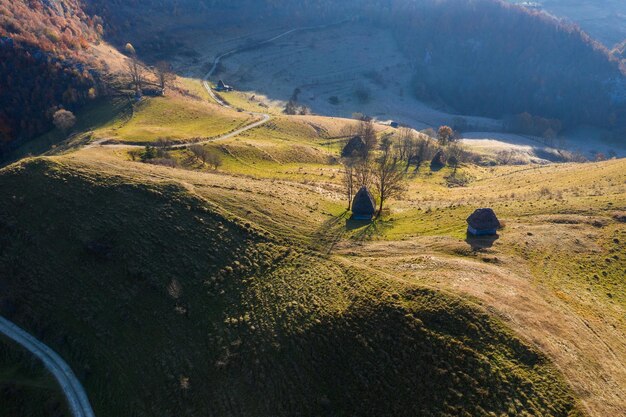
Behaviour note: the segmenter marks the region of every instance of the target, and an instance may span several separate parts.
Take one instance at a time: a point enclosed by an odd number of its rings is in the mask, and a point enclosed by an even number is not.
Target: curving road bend
[[[260,119],[234,131],[220,136],[205,140],[191,143],[183,143],[170,146],[175,149],[180,149],[195,145],[202,144],[229,139],[242,133],[260,126],[271,120],[271,115],[266,113],[246,112],[247,114]],[[244,50],[244,48],[237,48],[224,53],[215,58],[213,65],[210,70],[204,77],[202,82],[204,87],[212,99],[219,105],[226,108],[233,108],[230,105],[217,96],[211,87],[209,80],[213,75],[222,59],[235,54]],[[266,40],[258,42],[255,46],[259,46],[267,44],[299,31],[315,30],[322,29],[344,23],[345,21],[317,26],[312,26],[292,29]],[[122,144],[116,143],[107,144],[108,139],[100,139],[84,147],[89,148],[97,146],[116,148],[144,148],[145,145]]]
[[[209,80],[213,75],[222,59],[242,51],[244,48],[237,48],[224,53],[215,58],[213,65],[210,70],[203,79],[203,86],[214,101],[220,106],[228,108],[232,108],[231,106],[216,95],[210,85]],[[227,139],[238,135],[244,132],[260,126],[271,120],[271,115],[266,113],[250,112],[245,112],[254,117],[260,117],[261,119],[228,134],[204,141],[195,143],[196,144],[201,144],[214,141]],[[296,32],[303,31],[321,29],[344,22],[330,24],[298,28],[292,29],[266,40],[258,42],[256,46],[264,45],[275,41]],[[186,144],[172,146],[175,148],[183,148],[190,145]]]
[[[95,417],[94,413],[84,388],[69,366],[56,352],[16,325],[0,316],[0,333],[22,346],[42,361],[45,367],[51,372],[58,382],[67,400],[68,405],[73,417]]]

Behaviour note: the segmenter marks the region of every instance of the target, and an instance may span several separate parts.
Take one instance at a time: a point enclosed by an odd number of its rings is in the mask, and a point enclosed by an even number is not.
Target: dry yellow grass
[[[605,283],[588,284],[591,266],[614,254],[613,239],[626,240],[625,225],[613,219],[613,212],[626,208],[626,161],[611,161],[595,164],[573,164],[532,167],[463,168],[475,179],[466,189],[449,189],[445,184],[446,171],[430,175],[422,172],[410,181],[409,190],[402,200],[393,202],[390,214],[372,231],[346,229],[341,192],[336,180],[328,178],[303,184],[301,179],[266,180],[263,175],[202,172],[163,168],[122,161],[123,152],[114,155],[110,149],[92,149],[63,157],[87,168],[140,177],[148,180],[181,182],[196,194],[221,204],[233,213],[281,236],[310,244],[320,244],[348,262],[409,280],[463,294],[477,300],[490,312],[501,318],[522,337],[548,355],[562,371],[581,399],[589,414],[594,416],[617,415],[626,407],[626,368],[623,360],[626,356],[626,297],[623,286],[614,286],[615,277],[624,271],[623,250],[619,252]],[[493,206],[508,225],[492,247],[475,253],[464,239],[465,217],[477,206]],[[254,134],[240,139],[238,147],[247,143],[275,153],[278,140]],[[271,160],[264,168],[271,171],[281,165]],[[317,149],[316,141],[310,141],[310,149]],[[306,145],[308,133],[299,138]],[[314,166],[303,162],[305,168]]]
[[[477,301],[487,311],[501,318],[524,339],[548,355],[564,374],[591,416],[619,416],[626,408],[626,295],[623,278],[626,273],[626,226],[614,218],[615,213],[626,211],[626,160],[614,160],[601,163],[489,167],[461,166],[460,171],[472,178],[466,188],[448,188],[445,177],[452,172],[447,168],[433,174],[425,165],[419,173],[409,175],[408,189],[402,198],[390,201],[388,212],[373,226],[347,222],[335,141],[357,123],[346,119],[311,116],[290,117],[278,114],[267,124],[230,139],[207,145],[222,152],[225,164],[218,171],[169,168],[128,161],[127,150],[96,147],[54,158],[86,171],[102,172],[143,182],[175,182],[198,196],[217,203],[232,214],[282,238],[334,257],[340,262],[369,269],[388,277],[453,291]],[[465,238],[465,219],[475,208],[492,206],[506,225],[498,240],[477,251]],[[181,139],[196,131],[194,121],[181,114],[178,122],[168,125]],[[212,105],[192,100],[184,105],[214,109]],[[227,119],[242,113],[219,108],[220,114]],[[182,81],[192,93],[197,85],[195,81]],[[175,151],[175,156],[182,160],[186,151]],[[118,137],[130,140],[122,130]],[[379,125],[379,133],[388,129]],[[132,129],[142,129],[139,122]]]
[[[513,330],[550,357],[564,374],[592,416],[620,415],[626,403],[626,367],[623,360],[626,355],[624,339],[626,328],[623,318],[626,311],[622,305],[598,304],[573,290],[552,288],[538,279],[528,262],[497,248],[475,257],[460,257],[454,253],[468,250],[465,245],[453,239],[428,237],[399,242],[376,242],[361,244],[356,248],[351,244],[340,247],[339,252],[356,264],[366,264],[373,269],[387,271],[390,275],[403,277],[430,286],[449,289],[475,298],[490,312],[502,318]],[[519,235],[510,239],[523,238]],[[595,309],[588,309],[590,303]]]

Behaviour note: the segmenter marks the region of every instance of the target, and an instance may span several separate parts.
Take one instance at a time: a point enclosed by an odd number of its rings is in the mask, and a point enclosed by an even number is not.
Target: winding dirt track
[[[202,141],[190,143],[182,143],[171,146],[171,148],[180,149],[188,147],[192,145],[204,144],[217,141],[224,140],[234,137],[242,133],[260,126],[271,120],[271,115],[266,113],[246,112],[247,114],[260,119],[234,131],[220,136]],[[216,95],[210,85],[209,80],[213,75],[222,59],[243,51],[245,48],[235,48],[216,57],[210,70],[203,79],[203,86],[214,101],[219,105],[226,108],[232,108],[231,106]],[[322,29],[343,23],[345,22],[339,22],[330,24],[298,28],[292,29],[266,40],[258,42],[255,46],[261,46],[270,43],[294,33],[304,31]],[[146,145],[118,144],[107,144],[108,139],[102,139],[89,144],[87,148],[98,146],[117,148],[144,148]]]
[[[80,382],[69,366],[56,352],[16,325],[0,316],[0,332],[10,339],[21,345],[42,361],[45,366],[54,376],[58,382],[67,400],[68,405],[71,412],[74,417],[95,417],[85,390]]]

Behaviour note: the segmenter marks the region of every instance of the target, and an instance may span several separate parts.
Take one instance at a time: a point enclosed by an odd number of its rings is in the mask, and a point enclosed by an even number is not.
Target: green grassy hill
[[[282,229],[261,223],[257,203],[250,205],[232,189],[215,189],[198,181],[176,179],[179,171],[120,162],[118,168],[91,165],[74,157],[25,160],[0,171],[0,280],[2,313],[34,333],[66,358],[86,387],[97,415],[152,416],[156,415],[275,416],[522,415],[581,416],[575,397],[545,356],[515,336],[481,305],[389,272],[382,272],[344,256],[322,255],[283,236]],[[0,402],[4,402],[7,391],[0,391]]]
[[[130,119],[123,118],[114,120],[100,129],[96,130],[94,134],[95,138],[102,138],[117,141],[142,144],[154,141],[161,138],[176,142],[181,141],[187,141],[197,138],[209,138],[226,134],[251,122],[253,118],[246,113],[228,112],[217,105],[176,95],[166,97],[156,97],[143,100],[134,106],[133,115]]]

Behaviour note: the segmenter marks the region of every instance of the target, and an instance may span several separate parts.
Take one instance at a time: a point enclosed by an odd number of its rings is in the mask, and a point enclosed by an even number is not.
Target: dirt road
[[[271,120],[271,115],[266,113],[246,112],[248,114],[256,118],[261,118],[256,121],[234,131],[220,136],[202,141],[190,143],[183,143],[174,145],[170,148],[181,149],[193,145],[204,144],[217,141],[229,139],[247,131],[261,126]],[[232,108],[230,105],[217,96],[211,87],[209,80],[213,75],[222,59],[228,56],[241,52],[244,48],[235,48],[216,57],[210,70],[205,76],[203,80],[203,86],[214,101],[219,105],[226,108]],[[343,23],[343,22],[325,25],[297,28],[289,30],[271,38],[257,43],[257,47],[272,42],[296,32],[321,29],[331,26]],[[144,148],[145,145],[122,144],[116,143],[106,143],[111,140],[106,138],[93,142],[85,147],[88,148],[99,146],[104,146],[114,148]]]

